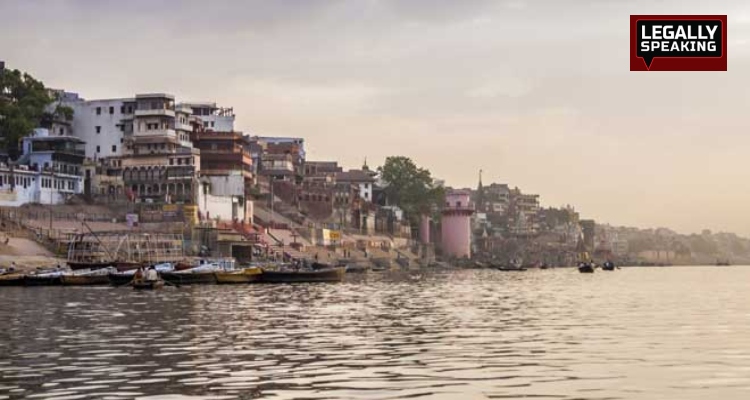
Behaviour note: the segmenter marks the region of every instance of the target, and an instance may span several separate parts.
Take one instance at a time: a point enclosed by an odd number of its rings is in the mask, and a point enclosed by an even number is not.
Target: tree
[[[392,156],[387,158],[383,166],[378,168],[381,178],[387,185],[385,190],[389,204],[396,204],[403,210],[412,223],[416,223],[421,215],[425,213],[430,214],[438,210],[443,203],[445,195],[444,188],[434,183],[430,171],[419,167],[409,158],[402,156]]]
[[[46,112],[46,108],[52,101],[43,83],[35,79],[31,76],[18,70],[11,70],[5,69],[0,72],[0,147],[8,152],[13,159],[19,155],[19,138],[29,135],[33,129],[41,125]],[[63,115],[72,117],[72,110],[66,110],[66,106],[52,112],[59,112]]]

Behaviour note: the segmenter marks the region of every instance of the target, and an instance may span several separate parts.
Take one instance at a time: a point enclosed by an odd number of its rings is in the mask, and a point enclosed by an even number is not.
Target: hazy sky
[[[131,96],[139,92],[170,92],[180,100],[212,100],[235,109],[238,129],[256,134],[305,137],[310,160],[337,159],[349,167],[359,167],[366,156],[371,165],[380,165],[387,155],[407,155],[453,186],[476,186],[479,168],[484,170],[484,182],[504,182],[541,195],[543,206],[575,205],[582,215],[613,224],[646,227],[666,226],[687,233],[705,228],[750,233],[750,3],[742,1],[578,1],[548,0],[473,1],[423,0],[299,1],[65,1],[1,0],[0,59],[43,80],[49,86],[76,91],[87,99]],[[629,72],[629,14],[728,14],[728,72]]]

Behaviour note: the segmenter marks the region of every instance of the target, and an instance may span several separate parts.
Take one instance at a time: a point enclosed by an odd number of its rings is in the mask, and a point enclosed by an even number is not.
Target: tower
[[[470,193],[466,191],[459,190],[446,193],[446,203],[442,213],[442,247],[445,255],[459,258],[466,257],[471,257],[471,217],[474,212],[474,208],[470,202]]]

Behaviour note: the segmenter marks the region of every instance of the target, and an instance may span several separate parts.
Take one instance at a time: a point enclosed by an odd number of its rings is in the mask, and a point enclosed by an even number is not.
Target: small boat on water
[[[108,274],[109,283],[115,286],[119,286],[124,285],[132,281],[134,277],[136,270],[134,269],[118,272],[112,272]],[[159,274],[170,272],[174,270],[174,264],[167,262],[154,265],[154,267]]]
[[[159,279],[159,280],[148,281],[148,280],[133,281],[131,284],[134,290],[152,290],[161,289],[165,284],[164,280]]]
[[[593,273],[595,269],[594,264],[589,262],[580,262],[578,266],[578,271],[581,273]]]
[[[608,260],[601,266],[602,270],[607,271],[613,271],[616,269],[616,265],[612,262]]]
[[[214,273],[215,277],[216,283],[221,284],[245,284],[259,281],[263,272],[261,268],[257,267],[252,267],[236,271],[223,271]]]
[[[504,266],[506,267],[501,266],[501,267],[496,268],[501,271],[525,271],[529,268],[518,266],[520,267],[510,266]]]
[[[324,282],[338,282],[342,281],[346,271],[346,269],[342,267],[319,270],[279,270],[275,271],[263,269],[261,277],[261,282],[268,283],[301,283]]]

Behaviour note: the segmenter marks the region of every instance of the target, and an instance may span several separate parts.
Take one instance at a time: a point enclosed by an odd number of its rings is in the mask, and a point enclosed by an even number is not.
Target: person
[[[151,266],[148,271],[146,275],[146,280],[149,281],[156,281],[159,279],[158,274],[154,266]]]
[[[134,275],[134,281],[139,282],[143,280],[144,276],[142,267],[139,267],[136,271]]]

